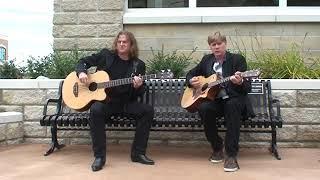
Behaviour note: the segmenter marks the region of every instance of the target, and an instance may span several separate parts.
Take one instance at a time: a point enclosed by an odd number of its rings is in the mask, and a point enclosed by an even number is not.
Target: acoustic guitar
[[[206,78],[202,76],[198,76],[201,85],[200,88],[192,88],[186,87],[186,88],[182,97],[181,102],[181,106],[186,109],[190,112],[194,112],[197,111],[197,108],[202,101],[206,99],[208,99],[213,100],[217,94],[220,90],[221,89],[219,85],[228,81],[229,81],[231,76],[227,77],[228,78],[218,79],[218,78],[216,74],[214,74]],[[249,70],[251,71],[246,71],[241,73],[242,78],[257,77],[260,75],[260,70]]]
[[[110,80],[109,75],[104,71],[98,71],[92,74],[88,74],[89,83],[85,84],[81,83],[75,72],[70,73],[65,79],[62,88],[62,98],[64,103],[70,108],[79,111],[84,111],[88,109],[94,100],[98,101],[109,100],[109,98],[107,95],[106,89],[113,87],[129,84],[133,83],[133,77],[121,79],[114,80]],[[142,80],[156,79],[154,78],[161,79],[168,79],[173,77],[173,73],[169,70],[166,72],[162,71],[161,73],[141,76]]]

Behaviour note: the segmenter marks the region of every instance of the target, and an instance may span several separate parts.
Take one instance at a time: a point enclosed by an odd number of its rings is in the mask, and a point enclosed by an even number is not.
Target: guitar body
[[[92,74],[88,74],[89,83],[88,85],[81,83],[75,72],[70,73],[66,78],[64,81],[62,89],[62,97],[65,104],[69,107],[75,110],[80,111],[84,111],[88,109],[94,100],[101,101],[102,101],[108,98],[107,97],[104,87],[99,87],[98,88],[97,83],[102,83],[110,80],[109,76],[106,72],[102,71],[97,71],[96,73]]]
[[[208,99],[213,100],[220,89],[218,86],[210,88],[205,88],[208,84],[216,81],[217,79],[216,73],[206,78],[202,76],[198,76],[201,85],[198,89],[186,87],[186,88],[182,97],[181,102],[181,106],[186,109],[190,112],[196,112],[197,110],[197,108],[203,100]]]

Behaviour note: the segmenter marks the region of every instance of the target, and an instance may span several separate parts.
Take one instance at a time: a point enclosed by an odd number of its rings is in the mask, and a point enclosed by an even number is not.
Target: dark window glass
[[[287,6],[320,6],[320,0],[287,0]]]
[[[257,6],[279,6],[279,0],[197,0],[197,7],[240,7]]]
[[[0,47],[0,61],[2,61],[6,59],[6,49],[2,47]]]
[[[189,1],[190,0],[128,0],[128,8],[173,8],[184,7],[188,7]]]

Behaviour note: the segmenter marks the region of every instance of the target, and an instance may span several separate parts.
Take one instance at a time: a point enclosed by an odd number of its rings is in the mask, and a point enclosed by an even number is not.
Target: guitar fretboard
[[[131,78],[125,78],[121,79],[113,80],[106,82],[97,83],[97,87],[100,88],[109,88],[123,85],[130,84],[133,82],[133,77],[129,77]],[[157,75],[156,74],[153,74],[149,75],[144,75],[140,77],[144,80],[153,79],[151,78],[156,78]]]

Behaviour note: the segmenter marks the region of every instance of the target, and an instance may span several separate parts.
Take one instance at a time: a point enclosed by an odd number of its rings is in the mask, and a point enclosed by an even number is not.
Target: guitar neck
[[[107,82],[97,83],[98,84],[98,88],[109,88],[123,85],[130,84],[133,82],[133,77],[129,77],[131,78],[125,78],[121,79],[113,80]],[[144,80],[153,79],[151,78],[156,78],[156,74],[152,74],[150,75],[144,75],[140,77]]]
[[[221,84],[226,82],[230,80],[231,76],[229,76],[229,77],[221,79],[218,80],[213,82],[209,83],[208,88],[210,88]]]

